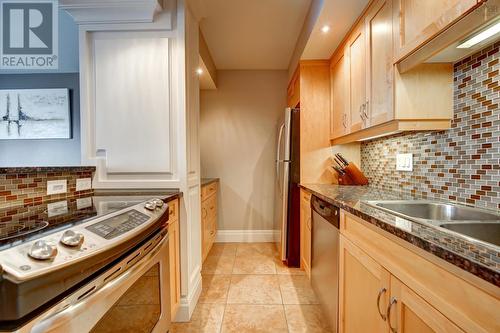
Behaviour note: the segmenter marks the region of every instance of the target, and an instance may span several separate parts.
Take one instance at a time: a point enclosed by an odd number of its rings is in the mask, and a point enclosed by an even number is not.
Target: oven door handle
[[[43,316],[35,320],[31,329],[25,332],[38,333],[46,332],[65,324],[67,321],[75,318],[77,314],[90,309],[85,305],[90,305],[103,294],[109,294],[117,290],[121,287],[123,288],[123,284],[137,273],[145,269],[149,263],[160,251],[168,239],[168,233],[165,232],[152,250],[151,250],[139,260],[121,274],[109,279],[109,277],[116,273],[118,268],[113,267],[110,274],[104,274],[96,279],[95,282],[83,287],[74,294],[76,300],[70,301],[68,305],[63,306],[62,309],[55,307]],[[137,255],[136,251],[122,261],[127,264],[132,261]],[[82,327],[75,327],[71,324],[71,329],[81,332]],[[97,322],[101,318],[91,318]],[[147,250],[145,244],[142,250]],[[129,287],[127,285],[125,292]]]

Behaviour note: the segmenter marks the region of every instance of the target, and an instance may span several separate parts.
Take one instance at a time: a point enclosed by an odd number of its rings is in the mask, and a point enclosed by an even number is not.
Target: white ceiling
[[[311,0],[197,0],[201,6],[197,10],[202,18],[200,25],[201,30],[205,38],[217,68],[222,70],[233,69],[255,70],[262,69],[287,69],[299,34],[302,28]]]
[[[341,42],[369,2],[368,0],[324,0],[322,9],[311,34],[301,57],[301,59],[328,59],[337,48]],[[330,26],[330,31],[326,34],[321,32],[321,28],[326,25]]]

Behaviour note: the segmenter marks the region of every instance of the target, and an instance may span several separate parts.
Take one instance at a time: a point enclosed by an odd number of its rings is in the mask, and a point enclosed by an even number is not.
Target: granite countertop
[[[39,166],[37,167],[0,167],[0,174],[27,174],[40,173],[61,172],[95,172],[97,167],[93,166]]]
[[[493,245],[489,246],[483,243],[449,232],[444,229],[408,220],[373,207],[364,202],[371,200],[392,200],[415,199],[410,196],[394,192],[381,190],[368,186],[345,186],[322,184],[302,184],[300,186],[318,197],[396,236],[438,257],[495,285],[500,287],[500,249]]]
[[[219,178],[201,178],[201,186],[205,186],[214,182],[218,182],[219,180]]]

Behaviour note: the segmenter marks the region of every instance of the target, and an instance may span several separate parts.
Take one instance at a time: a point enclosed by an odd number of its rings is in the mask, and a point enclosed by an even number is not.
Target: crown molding
[[[77,24],[92,24],[115,23],[138,23],[153,22],[156,13],[162,10],[162,0],[59,0],[59,8],[69,13],[73,18]]]

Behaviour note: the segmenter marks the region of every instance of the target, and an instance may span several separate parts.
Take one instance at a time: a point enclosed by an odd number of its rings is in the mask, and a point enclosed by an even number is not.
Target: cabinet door
[[[392,0],[377,0],[371,6],[365,17],[366,49],[366,59],[367,63],[366,82],[367,103],[365,108],[367,119],[367,126],[374,126],[388,121],[393,119],[393,79],[394,81],[392,16]]]
[[[292,78],[289,84],[287,91],[287,103],[288,107],[293,107],[291,108],[297,107],[300,102],[300,78],[299,69],[297,69]]]
[[[469,11],[484,1],[472,0],[394,0],[394,6],[393,15],[394,23],[395,61],[399,61],[429,40],[444,30],[450,25],[459,19]]]
[[[179,223],[177,219],[169,224],[169,244],[170,286],[171,308],[171,319],[173,320],[175,317],[180,304],[180,254]]]
[[[349,87],[349,107],[350,105],[349,115],[350,133],[358,131],[365,127],[364,121],[365,117],[363,113],[366,102],[366,63],[365,59],[366,55],[365,48],[365,40],[364,25],[360,24],[353,33],[351,38],[348,42],[348,54],[349,58],[348,63]]]
[[[409,288],[392,275],[390,287],[391,292],[389,318],[388,323],[392,333],[436,333],[440,332],[453,333],[463,333],[463,331],[447,318],[421,298]]]
[[[311,195],[307,191],[301,190],[300,217],[300,222],[301,228],[300,232],[301,234],[300,238],[301,242],[300,246],[301,258],[301,267],[305,270],[306,274],[310,277],[311,249],[311,214],[310,199]]]
[[[340,237],[340,265],[339,288],[339,327],[341,333],[350,333],[369,332],[373,333],[382,332],[388,332],[388,327],[385,318],[390,285],[390,274],[380,265],[355,245],[350,242],[343,236]]]
[[[347,75],[347,63],[345,53],[343,49],[332,61],[330,69],[331,75],[331,138],[336,138],[345,135],[349,133],[348,100],[348,91],[349,79]]]

